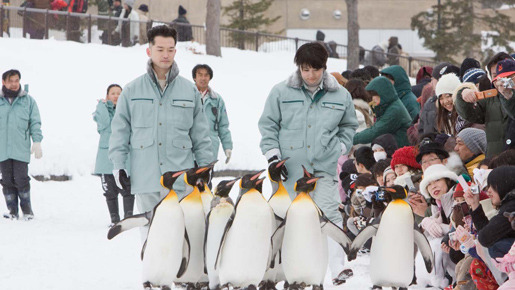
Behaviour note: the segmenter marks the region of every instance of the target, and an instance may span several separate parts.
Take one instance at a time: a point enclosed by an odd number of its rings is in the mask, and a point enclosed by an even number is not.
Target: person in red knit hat
[[[396,173],[397,177],[394,184],[399,185],[406,187],[408,184],[406,179],[410,178],[414,184],[420,181],[421,175],[421,165],[416,161],[416,157],[418,153],[418,151],[415,147],[411,146],[406,146],[396,150],[392,156],[391,167]]]

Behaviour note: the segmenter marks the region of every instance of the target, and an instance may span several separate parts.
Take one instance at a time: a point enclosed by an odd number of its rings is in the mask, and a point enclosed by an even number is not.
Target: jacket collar
[[[17,98],[27,96],[28,94],[27,92],[22,89],[21,89],[17,97]],[[3,98],[4,98],[4,95],[1,89],[0,90],[0,97]]]
[[[167,74],[166,85],[170,84],[179,74],[179,69],[177,64],[175,60],[174,61],[170,70]],[[151,59],[149,59],[147,63],[147,73],[156,84],[160,87],[158,82],[157,77],[153,68]]]
[[[323,88],[326,91],[336,91],[341,87],[334,77],[331,75],[325,70],[323,74],[322,80]],[[302,89],[304,83],[299,70],[298,70],[292,74],[287,80],[287,86],[296,89]]]

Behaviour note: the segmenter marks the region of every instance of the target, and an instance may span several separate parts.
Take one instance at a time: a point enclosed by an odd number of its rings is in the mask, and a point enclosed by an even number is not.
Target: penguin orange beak
[[[197,169],[195,173],[198,174],[199,174],[208,170],[212,168],[209,167],[204,167]]]
[[[235,182],[236,184],[236,180],[237,181],[241,178],[237,178],[227,183],[227,186],[232,186]]]
[[[262,177],[264,178],[261,178],[256,181],[256,185],[258,185],[262,183],[266,177]]]
[[[291,158],[289,157],[282,159],[281,161],[276,164],[276,168],[280,168],[283,164],[284,165],[287,160]]]
[[[261,170],[255,174],[255,175],[250,178],[251,181],[253,181],[257,179],[265,170],[264,168],[263,170]]]
[[[308,172],[304,166],[302,164],[302,166],[304,173],[304,177],[312,177],[312,174]]]
[[[323,178],[323,176],[321,177],[316,177],[309,179],[306,183],[306,184],[310,184],[315,182],[322,178]]]
[[[179,171],[175,173],[171,176],[174,178],[178,177],[179,176],[185,172],[186,171]]]

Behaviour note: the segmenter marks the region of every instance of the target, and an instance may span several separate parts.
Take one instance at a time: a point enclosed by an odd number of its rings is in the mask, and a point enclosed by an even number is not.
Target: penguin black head
[[[281,160],[281,161],[273,163],[270,164],[268,168],[268,174],[271,181],[277,182],[281,181],[281,170],[282,172],[284,165],[285,167],[285,162],[290,158],[288,157],[286,158]]]
[[[243,176],[240,182],[240,188],[247,191],[254,188],[258,190],[260,192],[262,192],[262,183],[264,179],[265,178],[259,179],[259,176],[266,170],[260,170],[260,171]]]
[[[183,174],[186,171],[178,171],[174,172],[170,171],[163,174],[160,181],[162,186],[172,191],[173,185],[179,176]]]
[[[215,161],[211,163],[204,167],[210,168],[209,169],[203,172],[198,175],[199,177],[196,182],[196,184],[200,191],[205,191],[205,185],[209,183],[211,175],[213,171],[214,166],[217,162],[219,160],[215,160]]]
[[[304,176],[298,180],[295,184],[294,189],[297,192],[304,192],[308,193],[314,190],[316,186],[316,181],[323,177],[316,177],[312,174],[307,171],[303,165]]]
[[[237,179],[229,180],[224,180],[220,182],[217,186],[215,190],[215,195],[222,197],[228,197],[231,190],[233,186],[239,179],[240,178],[235,178]]]
[[[186,170],[186,175],[185,180],[188,185],[193,186],[197,186],[200,184],[204,184],[204,179],[206,175],[209,176],[210,171],[212,167],[207,166],[205,167],[196,167],[192,168],[187,171]]]
[[[407,192],[405,188],[399,185],[394,185],[390,187],[384,187],[385,197],[386,200],[388,201],[399,199],[403,199],[407,197]]]

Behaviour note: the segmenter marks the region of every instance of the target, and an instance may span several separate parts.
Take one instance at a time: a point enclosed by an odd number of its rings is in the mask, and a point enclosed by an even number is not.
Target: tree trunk
[[[354,70],[359,68],[359,33],[358,10],[358,0],[346,0],[348,21],[347,24],[348,37],[347,58],[347,70]]]
[[[207,3],[206,28],[206,51],[207,55],[221,56],[220,31],[220,24],[221,4],[221,0],[208,0]]]

